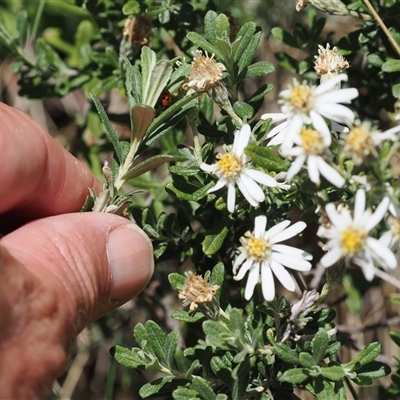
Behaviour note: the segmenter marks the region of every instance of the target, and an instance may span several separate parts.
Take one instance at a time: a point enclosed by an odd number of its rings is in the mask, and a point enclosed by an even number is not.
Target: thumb
[[[63,369],[71,341],[88,323],[122,304],[140,292],[149,281],[153,272],[153,256],[151,242],[139,228],[122,217],[105,213],[77,213],[56,216],[34,221],[3,237],[0,242],[0,354],[0,371],[0,398],[33,398],[45,396],[52,383]]]
[[[1,240],[1,244],[8,249],[10,255],[20,262],[45,285],[57,289],[59,300],[62,300],[63,313],[76,320],[76,314],[84,315],[72,334],[76,335],[86,324],[123,304],[141,291],[150,279],[153,272],[153,258],[151,242],[141,229],[122,217],[106,213],[77,213],[51,217],[34,221],[9,234]]]

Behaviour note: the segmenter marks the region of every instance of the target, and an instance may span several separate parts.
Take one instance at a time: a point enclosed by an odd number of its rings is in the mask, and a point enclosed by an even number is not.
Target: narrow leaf
[[[356,366],[356,370],[363,365],[364,365],[372,361],[380,354],[382,346],[381,343],[377,342],[373,342],[368,345],[352,360],[348,363],[343,366],[347,368]]]
[[[174,377],[172,376],[166,376],[148,383],[141,387],[139,391],[139,395],[143,398],[145,398],[149,397],[154,394],[158,393],[165,385],[173,381]]]
[[[138,143],[140,142],[145,134],[147,129],[150,125],[154,118],[154,109],[150,107],[143,105],[135,105],[131,110],[131,144],[134,140]]]
[[[143,174],[148,171],[152,170],[167,162],[171,161],[173,158],[173,156],[165,155],[157,155],[147,159],[128,171],[125,175],[123,175],[122,179],[127,180],[135,178]]]
[[[190,32],[187,34],[187,38],[198,47],[206,51],[211,55],[214,54],[217,59],[222,60],[223,58],[219,51],[217,47],[216,47],[210,43],[201,35],[195,32]]]
[[[321,369],[321,375],[326,378],[332,381],[339,381],[343,379],[345,375],[343,368],[340,366],[331,366],[329,367],[325,367]]]
[[[165,344],[166,340],[166,336],[164,332],[160,327],[160,326],[153,321],[150,320],[146,322],[145,326],[148,338],[149,343],[154,351],[155,354],[161,361],[166,362]]]
[[[211,234],[206,236],[202,243],[202,249],[204,254],[207,255],[212,255],[216,253],[221,247],[226,237],[229,232],[229,228],[225,226],[224,226],[221,231],[216,234]]]
[[[312,368],[316,363],[313,357],[309,353],[305,352],[301,352],[299,355],[299,359],[302,366],[306,368]]]
[[[297,365],[301,364],[300,363],[299,357],[297,352],[289,347],[283,343],[277,343],[273,346],[273,350],[276,355],[282,360],[290,364]]]
[[[154,108],[162,92],[166,86],[171,76],[173,69],[170,61],[166,60],[160,60],[155,66],[151,74],[151,85],[148,90],[144,95],[144,103]]]
[[[122,164],[124,160],[123,159],[122,152],[118,138],[116,133],[99,99],[92,94],[90,94],[93,101],[97,110],[101,120],[104,126],[112,144],[117,158],[120,164]]]
[[[312,341],[313,351],[313,357],[316,363],[318,364],[324,357],[328,347],[329,342],[329,338],[325,330],[326,329],[320,328],[314,338],[313,343]]]
[[[151,105],[146,103],[147,95],[150,88],[153,84],[151,80],[153,70],[156,64],[156,56],[155,52],[148,47],[143,45],[142,49],[141,54],[142,80],[142,96],[144,104]]]
[[[167,335],[165,343],[166,364],[170,370],[176,369],[175,359],[175,355],[177,347],[178,341],[178,332],[172,331]]]

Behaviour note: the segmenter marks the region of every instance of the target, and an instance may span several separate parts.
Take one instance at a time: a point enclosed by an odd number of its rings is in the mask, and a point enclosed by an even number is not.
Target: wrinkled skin
[[[29,117],[19,111],[0,103],[0,144],[2,164],[0,171],[0,232],[3,236],[0,241],[0,399],[40,399],[46,397],[54,381],[64,368],[72,339],[90,322],[123,304],[141,291],[150,279],[153,271],[153,257],[151,243],[141,230],[126,219],[115,215],[102,213],[78,213],[91,186],[98,193],[102,186],[89,170],[60,146]]]

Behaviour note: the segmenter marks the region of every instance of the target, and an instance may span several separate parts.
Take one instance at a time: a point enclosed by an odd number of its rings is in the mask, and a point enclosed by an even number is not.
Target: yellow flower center
[[[306,112],[310,110],[313,106],[312,102],[313,96],[311,88],[307,86],[303,85],[298,85],[292,89],[288,99],[291,106],[298,111],[302,112]]]
[[[318,131],[310,129],[302,129],[300,134],[302,141],[302,146],[304,150],[307,155],[321,155],[324,151],[325,147],[323,143],[322,136]]]
[[[353,256],[359,252],[364,246],[367,236],[367,232],[361,228],[355,227],[350,227],[342,233],[341,242],[343,251],[348,255]]]
[[[217,157],[220,160],[216,163],[223,177],[228,180],[237,178],[243,170],[244,164],[242,160],[234,154],[230,153],[226,153],[224,154],[218,154]]]
[[[246,252],[248,255],[248,257],[253,259],[257,262],[261,262],[265,260],[269,256],[271,252],[271,243],[263,238],[255,238],[251,233],[247,232],[245,235],[245,238],[242,238],[242,243]]]
[[[369,130],[358,127],[353,127],[349,132],[346,138],[345,143],[345,151],[346,151],[358,157],[362,158],[369,155],[374,148],[374,144]]]

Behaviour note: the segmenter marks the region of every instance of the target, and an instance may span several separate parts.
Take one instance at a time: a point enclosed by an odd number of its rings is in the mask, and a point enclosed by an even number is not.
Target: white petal
[[[364,190],[362,189],[358,189],[355,196],[354,211],[354,222],[359,224],[360,223],[366,222],[367,221],[362,221],[364,215],[366,203],[366,195]]]
[[[345,183],[345,179],[330,165],[323,159],[320,157],[318,157],[317,164],[318,164],[318,168],[321,174],[331,183],[335,186],[339,188],[343,187]]]
[[[286,178],[289,183],[295,174],[296,175],[301,169],[301,168],[303,165],[306,158],[306,156],[302,155],[303,156],[299,156],[292,162],[291,166],[288,171],[287,174]]]
[[[273,128],[266,136],[266,137],[264,138],[269,139],[273,137],[284,130],[290,124],[288,123],[290,122],[286,121],[282,123]]]
[[[332,224],[341,231],[347,227],[348,225],[352,223],[352,219],[350,214],[348,210],[344,210],[340,213],[337,212],[336,207],[334,203],[330,203],[325,206],[325,210]]]
[[[252,262],[254,261],[250,259],[247,259],[243,264],[240,269],[237,275],[235,276],[234,277],[235,280],[241,280],[250,269],[252,266],[253,268],[253,264],[255,265],[254,268],[256,268],[256,263]]]
[[[274,280],[271,269],[270,268],[268,264],[264,263],[262,263],[261,268],[261,278],[262,290],[263,296],[266,301],[271,301],[274,299],[275,295],[275,287]]]
[[[346,74],[340,74],[319,85],[312,93],[316,96],[322,95],[320,94],[330,91],[334,86],[335,88],[336,84],[342,81],[347,81],[348,78]]]
[[[342,256],[341,250],[339,247],[335,247],[329,251],[321,258],[320,262],[325,268],[330,267],[338,261],[339,261]]]
[[[272,247],[272,251],[276,252],[293,255],[295,257],[300,257],[305,259],[306,260],[312,260],[313,256],[309,253],[304,251],[304,250],[283,244],[274,244]]]
[[[233,274],[235,275],[237,274],[237,270],[240,265],[244,262],[247,256],[246,254],[242,252],[242,253],[239,254],[235,260],[233,267]]]
[[[244,124],[240,131],[235,134],[233,146],[232,151],[235,154],[240,157],[244,152],[245,147],[247,146],[250,138],[251,130],[250,125],[246,124]]]
[[[307,225],[303,221],[299,221],[297,222],[278,234],[273,237],[271,237],[271,243],[276,243],[281,242],[293,237],[294,236],[301,232],[305,229]]]
[[[382,219],[386,213],[390,202],[390,199],[387,197],[385,197],[378,206],[375,211],[372,215],[366,222],[364,225],[367,230],[370,230],[378,224]]]
[[[207,193],[211,193],[217,191],[226,185],[226,180],[222,178],[223,179],[218,180],[216,184],[211,188],[209,189]]]
[[[200,168],[204,171],[210,173],[212,173],[218,170],[219,169],[217,165],[217,164],[210,165],[203,162],[200,164]]]
[[[294,281],[292,277],[288,271],[278,262],[274,260],[271,260],[270,266],[273,272],[278,279],[284,287],[288,290],[293,292],[295,290],[296,286]]]
[[[233,184],[229,183],[228,185],[227,204],[227,208],[230,213],[233,213],[234,211],[236,198],[236,194],[235,187]]]
[[[368,262],[365,260],[356,258],[352,260],[354,264],[355,264],[361,267],[365,277],[367,281],[371,281],[374,277],[374,272],[375,268],[372,262]]]
[[[261,202],[265,201],[265,194],[257,183],[252,179],[244,174],[242,174],[237,181],[238,186],[240,190],[246,198],[251,205],[256,206]]]
[[[340,123],[351,124],[354,120],[355,116],[353,112],[345,106],[339,104],[329,103],[324,103],[316,105],[315,110],[322,115],[327,118],[335,121]]]
[[[269,239],[276,236],[277,235],[283,231],[289,226],[291,222],[288,220],[284,220],[286,221],[282,221],[268,230],[265,234],[264,237],[265,239]]]
[[[246,175],[247,175],[253,180],[266,186],[271,187],[276,187],[278,184],[276,180],[272,177],[264,172],[248,168],[246,168],[241,172]]]
[[[345,89],[340,89],[332,91],[327,92],[318,97],[317,102],[328,103],[351,103],[351,102],[354,98],[358,97],[358,93],[357,89],[353,88],[343,88]]]
[[[259,264],[253,264],[253,266],[250,271],[246,285],[245,291],[245,295],[244,296],[246,300],[250,300],[254,292],[255,287],[258,282],[259,276]]]
[[[277,261],[281,264],[288,268],[300,271],[309,271],[312,267],[311,263],[304,259],[293,254],[287,253],[282,254],[284,253],[273,252],[271,259]]]
[[[285,119],[287,119],[287,115],[283,113],[266,113],[261,116],[260,119],[264,120],[269,119],[269,118],[273,120],[273,122],[277,122],[281,121]]]
[[[317,159],[319,156],[310,155],[307,160],[308,174],[310,178],[311,181],[314,182],[318,187],[320,184],[320,176],[318,168]]]
[[[254,226],[254,231],[253,233],[256,238],[262,238],[263,234],[265,233],[267,222],[267,217],[263,215],[260,215],[255,218],[254,222],[255,228]]]
[[[310,117],[313,125],[316,130],[321,133],[322,136],[324,140],[324,144],[328,147],[330,146],[331,142],[331,136],[329,128],[326,123],[325,121],[320,114],[313,110],[311,110],[310,113]]]
[[[395,256],[391,250],[378,240],[374,238],[370,237],[367,237],[367,245],[372,251],[374,253],[379,257],[379,260],[382,260],[384,264],[383,266],[391,269],[395,269],[398,265],[397,260]]]

